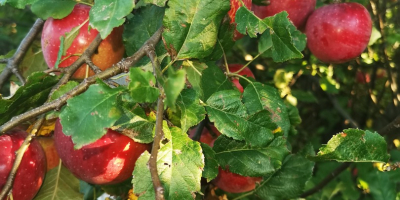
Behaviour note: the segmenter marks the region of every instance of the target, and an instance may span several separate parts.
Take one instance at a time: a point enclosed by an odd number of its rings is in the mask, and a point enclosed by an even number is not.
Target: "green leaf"
[[[130,0],[117,0],[113,1],[105,0],[96,0],[94,5],[91,9],[89,13],[89,17],[90,23],[94,28],[98,30],[103,40],[105,38],[112,32],[113,28],[120,26],[125,22],[125,17],[132,11],[135,6],[134,1]]]
[[[282,162],[285,157],[289,152],[286,145],[286,139],[282,137],[278,137],[273,140],[270,144],[264,146],[258,147],[254,147],[249,145],[242,141],[234,140],[225,136],[221,136],[215,141],[214,146],[215,156],[218,162],[222,167],[229,166],[229,171],[238,174],[245,176],[257,177],[265,175],[274,172],[282,166]]]
[[[206,178],[208,182],[217,177],[218,173],[218,167],[219,167],[218,163],[216,159],[214,150],[208,145],[203,143],[200,143],[203,151],[205,163],[205,165],[204,169],[202,173],[202,177]]]
[[[200,192],[200,182],[202,171],[204,164],[201,148],[199,143],[191,140],[189,137],[178,128],[173,128],[169,131],[167,127],[164,130],[165,137],[169,141],[161,146],[158,155],[157,166],[160,179],[164,188],[164,194],[165,198],[170,200],[193,199],[194,192]],[[138,160],[133,173],[134,177],[133,181],[133,185],[135,193],[140,195],[139,199],[154,199],[154,190],[149,170],[146,164],[150,156],[148,153],[144,153]]]
[[[218,29],[222,19],[230,8],[230,2],[227,0],[213,1],[215,0],[190,0],[183,2],[180,0],[170,0],[163,20],[164,30],[163,37],[165,41],[165,45],[168,49],[168,51],[173,58],[178,59],[199,58],[203,58],[209,55],[213,50],[218,38]]]
[[[330,139],[326,145],[323,145],[318,153],[316,157],[308,157],[311,159],[317,161],[335,160],[341,162],[387,162],[389,158],[389,154],[387,152],[387,144],[384,138],[375,132],[359,130],[360,129],[346,129],[341,133],[337,134]]]
[[[298,31],[296,29],[286,16],[289,15],[285,12],[281,12],[274,16],[265,18],[263,22],[267,24],[270,29],[262,33],[262,35],[260,38],[259,49],[259,53],[267,57],[271,57],[276,62],[283,62],[291,59],[304,57],[298,48],[303,49],[305,48],[305,36]],[[292,34],[294,34],[294,38],[292,38]]]
[[[80,95],[70,99],[67,101],[67,105],[61,113],[60,116],[64,134],[72,137],[76,149],[80,148],[84,145],[91,143],[102,137],[107,132],[107,128],[111,127],[121,116],[121,112],[116,103],[117,97],[123,89],[121,88],[111,88],[100,81],[98,84],[91,85],[87,91]]]
[[[4,1],[0,3],[0,5],[5,5],[3,4],[7,3],[16,8],[20,9],[24,9],[25,7],[26,6],[31,4],[39,0],[4,0]]]
[[[220,26],[218,34],[218,39],[217,43],[214,48],[212,53],[207,57],[206,56],[205,60],[216,60],[220,59],[223,55],[224,52],[229,52],[232,48],[234,46],[235,42],[233,39],[234,32],[236,28],[235,24],[231,24],[229,20],[223,20],[222,24]]]
[[[184,69],[185,69],[187,74],[187,78],[191,85],[194,90],[201,95],[202,95],[201,87],[201,83],[202,75],[203,70],[207,68],[207,64],[196,61],[192,61],[188,60],[183,62]]]
[[[31,8],[32,12],[38,16],[43,19],[47,19],[51,17],[55,19],[61,19],[65,17],[71,13],[73,9],[77,2],[72,0],[37,0],[36,2],[32,4]]]
[[[149,4],[153,4],[160,7],[164,7],[167,1],[168,0],[144,0],[144,3]]]
[[[64,38],[61,46],[61,43],[60,46],[60,51],[64,52],[61,54],[66,57],[67,51],[72,44],[75,39],[78,35],[81,28],[83,26],[87,23],[88,19],[86,21],[80,24],[80,25],[73,28],[68,32],[65,33],[62,37]]]
[[[113,129],[122,128],[125,135],[129,135],[134,141],[142,143],[149,143],[153,141],[154,134],[155,118],[154,113],[150,113],[148,117],[142,107],[138,104],[134,103],[127,95],[123,95],[118,103],[122,107],[123,113],[122,117],[117,121],[113,127]]]
[[[321,77],[319,80],[320,86],[323,90],[331,94],[335,94],[339,93],[339,85],[335,80],[330,77]]]
[[[142,69],[138,68],[131,68],[130,71],[130,81],[128,89],[129,89],[131,96],[133,100],[139,103],[151,103],[156,101],[159,95],[159,90],[155,86],[156,82],[155,78],[151,72],[144,72]]]
[[[245,35],[247,33],[252,38],[258,37],[257,36],[257,34],[261,34],[262,33],[268,28],[268,24],[266,23],[266,19],[265,21],[258,18],[254,13],[244,6],[241,6],[237,11],[235,17],[236,27],[237,31]],[[267,19],[269,18],[264,18]]]
[[[192,89],[185,89],[179,95],[176,104],[181,114],[180,122],[181,126],[182,132],[187,132],[189,128],[201,122],[205,117],[206,112],[204,107],[200,105],[198,94]]]
[[[259,40],[259,44],[258,48],[260,53],[268,57],[272,57],[275,62],[282,62],[291,59],[304,57],[303,56],[300,51],[305,48],[305,35],[296,30],[296,29],[287,17],[288,15],[286,11],[277,14],[271,17],[261,19],[254,15],[254,13],[245,7],[241,7],[237,10],[235,21],[237,24],[237,30],[243,34],[247,34],[251,37],[255,38],[258,34],[262,34]]]
[[[300,196],[304,189],[306,182],[311,178],[314,166],[314,162],[308,160],[302,156],[296,155],[288,155],[283,163],[282,168],[275,173],[269,176],[264,176],[263,179],[264,181],[260,183],[260,185],[256,187],[254,193],[262,199],[268,200],[283,199],[292,199]]]
[[[165,12],[165,8],[161,8],[156,6],[147,6],[140,9],[136,10],[135,15],[129,16],[127,21],[124,25],[123,40],[127,55],[133,55],[162,25],[162,20]],[[167,54],[162,41],[159,41],[155,47],[160,63],[162,61],[161,56],[162,55],[165,57]],[[134,66],[144,66],[147,64],[153,71],[152,65],[148,57],[144,57]]]
[[[60,166],[51,170],[47,173],[43,183],[38,193],[34,199],[37,200],[52,200],[56,199],[59,200],[63,199],[74,200],[83,200],[83,194],[81,194],[79,188],[80,184],[78,179],[67,169],[61,165]]]
[[[41,72],[48,69],[48,67],[44,59],[41,47],[40,41],[36,41],[31,44],[24,57],[21,63],[20,63],[18,67],[19,71],[24,78],[26,78],[30,75],[35,72]],[[11,76],[11,80],[19,81],[15,76]]]
[[[299,114],[299,112],[297,108],[297,107],[294,106],[288,103],[285,103],[287,108],[289,118],[290,122],[291,125],[294,126],[301,124],[302,120]]]
[[[42,72],[37,72],[32,74],[28,77],[25,85],[20,87],[16,92],[11,98],[0,98],[0,125],[1,125],[10,120],[14,116],[18,115],[38,106],[42,105],[47,99],[50,92],[52,88],[58,81],[60,77],[56,76],[52,76]]]
[[[151,174],[148,167],[148,162],[150,158],[150,153],[146,151],[142,153],[142,154],[137,160],[135,164],[135,167],[133,173],[133,177],[132,181],[133,187],[133,192],[139,197],[138,200],[148,200],[155,199],[155,194],[153,184],[151,177]]]
[[[50,100],[54,100],[60,97],[71,90],[78,85],[79,85],[79,83],[75,81],[68,81],[67,83],[59,87],[52,95],[50,99]]]
[[[171,70],[169,70],[168,78],[167,79],[163,86],[166,97],[165,102],[166,105],[172,109],[175,109],[175,103],[180,93],[183,89],[185,85],[186,78],[186,74],[185,70],[179,70],[175,72]]]
[[[253,114],[265,109],[269,111],[271,115],[269,115],[273,122],[277,124],[281,129],[286,137],[290,129],[290,122],[286,106],[280,96],[277,90],[271,86],[262,84],[257,82],[248,85],[245,89],[243,93],[243,101],[246,106],[248,110],[249,114]]]
[[[206,109],[210,120],[222,134],[237,140],[245,140],[250,145],[260,147],[266,145],[274,139],[273,130],[277,129],[276,124],[271,121],[270,114],[267,110],[263,110],[257,113],[250,115],[247,112],[247,107],[242,103],[240,98],[241,94],[238,90],[225,90],[213,94],[207,101]]]
[[[201,76],[201,86],[203,96],[201,100],[205,101],[213,94],[216,92],[224,90],[233,90],[232,82],[225,75],[219,67],[213,63],[209,62],[211,63],[206,63],[208,67],[208,68],[204,70]]]

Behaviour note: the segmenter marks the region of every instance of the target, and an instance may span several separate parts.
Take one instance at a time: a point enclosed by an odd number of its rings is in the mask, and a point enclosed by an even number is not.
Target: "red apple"
[[[244,65],[238,64],[230,64],[228,65],[230,72],[236,72],[241,69]],[[239,75],[243,75],[249,77],[255,78],[254,75],[251,70],[247,67],[239,73]],[[238,88],[241,93],[243,93],[244,89],[240,84],[238,78],[234,78],[232,81],[237,88]]]
[[[298,29],[302,29],[304,26],[310,14],[314,11],[316,4],[316,0],[270,0],[270,4],[266,6],[261,6],[253,5],[252,9],[255,15],[262,19],[272,16],[283,11],[287,11],[289,18]]]
[[[209,126],[214,134],[216,134],[216,136],[215,136],[212,134],[210,132],[207,128],[208,127],[203,127],[203,128],[199,141],[208,145],[212,147],[213,147],[215,141],[221,134],[214,125],[210,124]],[[198,128],[199,127],[197,127],[190,130],[189,133],[190,138],[193,138],[195,135]]]
[[[230,0],[231,8],[228,12],[228,14],[231,20],[230,21],[231,24],[235,23],[235,16],[237,11],[241,6],[242,8],[242,4],[240,0]],[[235,29],[233,39],[236,40],[237,40],[241,39],[244,35],[240,33],[236,30]],[[242,0],[245,5],[248,9],[251,9],[252,7],[252,0]]]
[[[366,8],[357,3],[337,3],[335,4],[327,5],[315,10],[308,20],[306,26],[307,44],[311,52],[320,60],[327,63],[343,63],[355,58],[361,54],[367,46],[371,35],[372,25],[370,15]]]
[[[47,171],[48,171],[58,166],[59,164],[60,159],[56,149],[55,144],[53,137],[38,137],[37,140],[41,145],[45,153],[47,162]]]
[[[54,68],[60,47],[60,37],[71,31],[71,29],[80,25],[89,18],[89,13],[90,7],[86,5],[77,4],[69,15],[62,19],[58,19],[48,18],[44,25],[41,42],[44,57],[49,68]],[[114,29],[110,35],[102,41],[96,53],[92,57],[92,62],[102,70],[106,69],[110,67],[121,60],[124,54],[125,49],[124,48],[122,39],[123,27],[121,26]],[[92,28],[88,31],[89,22],[86,22],[80,29],[78,34],[66,52],[66,55],[61,58],[62,62],[57,66],[61,68],[67,67],[77,60],[78,56],[84,52],[97,35],[98,31]],[[83,64],[74,74],[73,78],[82,79],[86,77],[87,64]],[[94,73],[90,68],[89,72],[89,76],[93,75]]]
[[[105,135],[100,139],[77,150],[74,149],[74,145],[70,136],[66,136],[62,131],[62,126],[59,119],[56,122],[54,134],[54,138],[57,151],[64,165],[78,178],[89,183],[96,184],[114,184],[119,183],[131,177],[134,169],[135,163],[139,156],[145,151],[150,149],[150,145],[135,142],[128,137],[117,132],[109,129]]]
[[[228,169],[224,170],[223,170],[220,166],[218,175],[213,181],[213,183],[220,189],[230,193],[238,193],[247,192],[255,189],[256,183],[258,183],[263,179],[260,177],[247,177],[236,174],[229,171]]]
[[[30,145],[27,149],[23,157],[15,177],[12,189],[12,193],[13,199],[18,200],[32,200],[40,188],[43,182],[46,171],[46,159],[45,154],[42,148],[38,142],[34,138]],[[0,136],[0,190],[4,187],[5,183],[13,165],[15,158],[15,153],[20,147],[28,133],[20,129],[14,129],[14,130]]]

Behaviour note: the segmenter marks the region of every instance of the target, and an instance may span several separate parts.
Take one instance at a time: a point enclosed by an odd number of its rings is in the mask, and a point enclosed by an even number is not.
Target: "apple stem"
[[[165,97],[164,90],[160,82],[164,82],[161,69],[160,63],[155,52],[155,49],[153,45],[148,45],[146,49],[148,57],[149,57],[153,66],[153,73],[157,80],[157,85],[160,91],[160,95],[158,98],[156,118],[155,133],[151,155],[148,164],[150,171],[155,192],[156,196],[156,200],[164,200],[164,189],[161,183],[158,173],[157,166],[157,162],[158,152],[160,148],[160,144],[164,136],[162,128],[163,128],[164,104],[164,99]]]
[[[12,75],[10,74],[14,74],[22,84],[25,84],[25,80],[23,76],[19,73],[18,67],[20,63],[23,59],[28,51],[28,49],[35,39],[36,37],[40,32],[45,21],[39,18],[38,18],[32,27],[29,32],[21,42],[18,48],[14,54],[11,58],[3,59],[0,60],[0,63],[7,63],[7,65],[0,75],[0,90],[8,78]]]
[[[250,65],[254,60],[258,58],[261,54],[257,54],[254,58],[244,65],[242,68],[235,72],[235,74],[238,74],[243,70],[249,66],[247,65]]]
[[[229,74],[230,73],[227,60],[225,52],[223,47],[222,44],[221,44],[219,39],[217,40],[219,45],[220,45],[223,55],[225,68],[226,69],[226,73]]]

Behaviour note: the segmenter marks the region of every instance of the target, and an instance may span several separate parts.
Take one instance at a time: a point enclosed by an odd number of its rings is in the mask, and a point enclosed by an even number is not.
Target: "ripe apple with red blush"
[[[83,53],[98,34],[98,31],[92,28],[88,30],[89,21],[84,21],[89,19],[89,12],[91,7],[83,4],[77,4],[69,15],[62,19],[55,19],[51,18],[47,19],[44,25],[41,38],[41,43],[44,57],[49,68],[53,68],[57,60],[58,54],[60,47],[60,37],[71,31],[74,28],[79,26],[85,22],[85,24],[80,28],[79,33],[73,41],[71,45],[66,52],[66,56],[62,56],[61,61],[58,67],[63,68],[70,66],[73,62],[77,60],[79,56]],[[122,59],[125,51],[122,40],[123,26],[121,26],[114,29],[109,36],[102,41],[92,58],[93,63],[102,70],[105,70]],[[82,79],[86,77],[87,65],[84,64],[74,73],[73,78],[78,79]],[[93,70],[89,69],[89,76],[94,74]]]
[[[243,6],[240,0],[230,0],[231,8],[228,12],[229,18],[230,16],[230,23],[233,24],[235,23],[235,19],[236,13],[239,8]],[[234,33],[234,37],[233,38],[235,41],[241,39],[244,35],[240,33],[235,29]],[[252,0],[242,0],[242,1],[247,8],[251,10],[252,6]]]
[[[250,177],[244,176],[230,172],[229,169],[225,169],[225,170],[220,167],[219,166],[219,171],[218,175],[213,181],[213,182],[217,187],[226,192],[233,193],[238,193],[247,192],[255,189],[256,185],[256,183],[258,183],[262,181],[262,177]]]
[[[54,138],[57,151],[64,165],[78,178],[92,184],[114,184],[119,183],[132,177],[132,173],[134,169],[136,160],[143,152],[147,150],[149,151],[151,146],[148,144],[143,144],[135,142],[128,137],[110,129],[109,129],[105,135],[93,143],[86,145],[79,149],[74,149],[74,145],[70,136],[65,135],[62,130],[62,126],[59,119],[57,119],[54,132]]]
[[[12,188],[12,197],[16,200],[29,200],[33,199],[43,183],[46,171],[46,160],[45,153],[39,143],[34,139],[33,139],[23,156],[22,160],[16,174]],[[2,190],[10,173],[16,157],[15,153],[20,147],[28,134],[28,133],[20,129],[15,129],[5,134],[0,136],[0,190]]]
[[[266,6],[253,5],[252,9],[255,15],[262,19],[269,17],[284,11],[288,12],[288,17],[293,23],[297,28],[301,30],[304,26],[307,20],[307,19],[314,10],[316,5],[316,0],[270,0],[270,4]]]
[[[317,9],[312,13],[308,19],[305,30],[307,38],[307,45],[311,52],[316,57],[323,62],[328,63],[343,63],[351,60],[359,56],[367,46],[370,39],[372,28],[372,24],[369,12],[365,7],[357,3],[336,3],[324,6]]]
[[[239,64],[229,64],[228,67],[230,71],[230,72],[234,73],[240,70],[245,65]],[[255,78],[255,77],[251,70],[247,67],[240,71],[239,74],[240,75]],[[236,76],[232,81],[237,88],[238,88],[241,93],[243,93],[244,89],[242,85],[239,82],[239,80]]]

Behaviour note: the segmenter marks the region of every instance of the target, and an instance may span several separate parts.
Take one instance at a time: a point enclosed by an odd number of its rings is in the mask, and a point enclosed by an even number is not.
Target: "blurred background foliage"
[[[395,119],[400,113],[400,24],[400,0],[350,0],[363,4],[370,12],[374,25],[370,43],[368,47],[361,56],[350,62],[342,64],[326,64],[319,61],[307,50],[303,51],[304,58],[281,63],[274,63],[271,59],[261,56],[251,62],[249,66],[259,81],[276,86],[281,91],[281,97],[298,108],[302,122],[289,138],[293,152],[297,152],[310,142],[316,150],[325,143],[335,134],[347,128],[352,127],[378,131]],[[320,191],[306,199],[377,199],[387,200],[394,199],[400,199],[400,170],[388,172],[380,172],[381,164],[361,163],[352,166]],[[7,5],[0,7],[0,54],[3,58],[11,51],[15,50],[34,22],[36,18],[29,8],[19,10]],[[232,50],[226,50],[228,63],[240,63],[245,64],[250,61],[258,54],[257,47],[257,39],[251,39],[246,36],[235,44]],[[308,183],[307,188],[312,188],[341,163],[331,162],[325,163],[317,163],[312,180]],[[386,136],[390,153],[392,157],[391,162],[400,162],[400,156],[398,135],[393,133]],[[317,7],[334,2],[317,0]],[[40,48],[32,48],[34,55],[40,53]],[[34,61],[44,67],[44,60]],[[2,94],[7,97],[8,91],[2,90]]]

